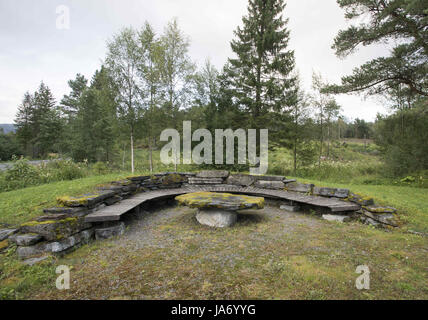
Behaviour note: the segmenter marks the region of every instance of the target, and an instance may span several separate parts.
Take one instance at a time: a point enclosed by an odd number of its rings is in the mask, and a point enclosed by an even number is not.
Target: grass
[[[193,210],[185,208],[175,216],[132,232],[153,234],[148,242],[141,245],[138,238],[131,241],[124,238],[95,242],[63,258],[55,259],[33,267],[18,265],[12,257],[7,257],[1,267],[4,271],[0,281],[4,298],[41,299],[299,299],[330,300],[335,299],[428,299],[426,260],[426,238],[399,232],[386,232],[356,223],[344,224],[332,223],[300,214],[286,214],[282,212],[249,215],[231,229],[213,229],[199,225],[195,219]],[[71,266],[71,289],[64,291],[55,290],[55,267],[59,265]],[[360,265],[368,265],[370,269],[370,290],[357,290],[355,286],[356,268]]]
[[[377,204],[392,206],[398,209],[400,220],[405,223],[404,227],[416,231],[428,233],[428,189],[420,188],[398,186],[376,185],[344,184],[306,179],[297,178],[300,182],[312,183],[318,186],[327,187],[347,188],[356,193],[374,198]]]
[[[101,184],[120,179],[130,175],[130,174],[120,173],[122,174],[112,174],[100,176],[95,176],[69,181],[63,181],[7,192],[0,193],[0,222],[12,225],[17,225],[30,220],[42,214],[42,209],[57,205],[56,201],[56,197],[64,195],[77,195],[89,192],[94,189],[97,184]]]

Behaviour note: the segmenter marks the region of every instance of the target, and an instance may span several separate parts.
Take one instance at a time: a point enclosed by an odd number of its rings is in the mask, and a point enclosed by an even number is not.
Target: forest
[[[160,133],[167,128],[182,128],[182,121],[192,121],[193,128],[205,128],[214,134],[215,129],[269,129],[270,172],[306,177],[329,178],[312,173],[328,168],[332,171],[343,171],[340,165],[347,161],[367,166],[367,156],[372,155],[369,168],[343,173],[347,175],[375,173],[376,181],[399,182],[403,180],[424,185],[428,168],[427,131],[427,31],[426,2],[417,0],[386,1],[381,5],[376,1],[341,1],[337,2],[344,11],[346,18],[352,21],[363,15],[370,16],[370,22],[355,25],[345,30],[338,30],[332,48],[338,57],[345,58],[361,47],[398,38],[390,56],[377,58],[362,65],[338,84],[327,83],[320,74],[314,72],[312,90],[307,92],[302,88],[295,62],[294,51],[289,48],[290,32],[287,19],[283,17],[285,1],[249,1],[248,12],[230,43],[234,56],[229,58],[222,70],[217,70],[208,59],[203,66],[194,64],[189,55],[190,42],[174,19],[158,35],[148,21],[139,28],[123,28],[106,43],[107,52],[102,64],[91,79],[87,79],[76,70],[76,77],[68,81],[70,93],[57,100],[43,81],[36,92],[26,92],[18,109],[15,120],[16,132],[0,133],[0,161],[15,161],[15,167],[25,166],[26,159],[62,159],[55,165],[68,167],[70,178],[83,167],[105,172],[126,171],[144,171],[153,172],[165,169],[159,161]],[[354,94],[380,97],[391,110],[389,115],[378,114],[376,121],[371,124],[361,119],[348,120],[334,97],[338,94]],[[12,171],[0,174],[1,185],[7,190],[17,188],[12,185],[16,178]],[[248,165],[235,164],[233,171],[248,171]],[[86,173],[76,173],[76,178],[95,171],[86,169]],[[217,165],[205,164],[208,168]]]

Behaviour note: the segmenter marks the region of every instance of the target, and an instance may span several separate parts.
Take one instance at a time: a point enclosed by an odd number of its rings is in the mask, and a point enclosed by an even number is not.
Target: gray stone
[[[20,259],[26,259],[36,255],[39,255],[44,253],[51,252],[51,245],[52,244],[44,242],[46,243],[40,243],[33,246],[19,247],[17,249],[17,254]]]
[[[255,187],[263,189],[282,190],[285,188],[285,184],[281,181],[268,181],[260,180],[255,183]]]
[[[396,222],[395,217],[393,214],[378,214],[372,213],[363,209],[362,211],[364,216],[369,219],[376,221],[376,222],[391,226],[396,227],[398,226]]]
[[[23,261],[23,264],[27,265],[32,266],[41,262],[44,261],[50,257],[47,255],[45,256],[39,257],[27,259],[28,260]]]
[[[106,185],[104,186],[100,186],[96,188],[96,190],[104,192],[105,191],[111,191],[115,193],[116,194],[121,194],[123,191],[123,186],[117,185]]]
[[[291,212],[296,212],[300,211],[300,207],[299,206],[291,205],[282,205],[281,204],[280,209],[283,210]]]
[[[83,218],[70,218],[63,220],[55,221],[37,222],[33,221],[22,225],[21,232],[25,233],[29,233],[38,234],[42,236],[47,240],[54,241],[68,237],[81,231],[87,229],[91,228],[92,225],[89,223],[85,223]]]
[[[253,176],[249,175],[230,175],[228,178],[226,183],[230,185],[244,186],[247,187],[253,185],[256,180]]]
[[[371,198],[365,198],[359,195],[351,193],[348,197],[349,201],[356,203],[362,206],[370,206],[374,205],[374,200]]]
[[[0,229],[0,241],[2,241],[6,239],[10,236],[16,233],[17,231],[18,233],[18,229]]]
[[[313,195],[317,196],[321,196],[320,192],[321,190],[321,188],[316,186],[314,186],[312,192]]]
[[[297,182],[297,180],[295,179],[286,179],[282,182],[284,182],[284,184],[293,183],[293,182]]]
[[[14,235],[10,237],[10,240],[19,246],[30,246],[38,243],[42,241],[43,237],[37,234],[22,234],[18,235]]]
[[[112,205],[123,200],[123,198],[119,196],[116,196],[106,199],[104,203],[108,206]]]
[[[286,185],[287,192],[288,191],[305,193],[311,193],[314,186],[313,184],[304,184],[296,182],[294,182]]]
[[[136,176],[132,177],[128,177],[127,179],[132,181],[135,182],[139,182],[143,181],[148,180],[152,177],[150,176]]]
[[[322,218],[325,220],[330,221],[343,223],[344,222],[348,222],[352,219],[348,216],[339,215],[335,215],[325,214],[327,215],[322,215]]]
[[[337,190],[336,188],[329,188],[323,187],[319,189],[319,195],[325,197],[333,197],[335,194]]]
[[[219,170],[215,171],[203,171],[199,172],[196,176],[198,178],[219,178],[224,179],[228,177],[229,175],[229,171]]]
[[[196,216],[197,221],[202,225],[206,225],[212,227],[223,228],[230,227],[236,223],[237,219],[237,213],[235,212],[227,211],[219,209],[199,209],[199,210]]]
[[[52,207],[54,208],[49,208],[43,209],[44,214],[51,215],[64,215],[64,214],[72,216],[77,215],[82,212],[85,212],[86,210],[85,208],[79,207],[72,208],[70,207]]]
[[[77,197],[59,197],[57,200],[59,204],[68,207],[92,207],[102,202],[108,198],[113,197],[116,193],[113,191],[102,191],[92,194],[87,194]],[[134,184],[136,191],[137,186]],[[129,187],[131,186],[126,186]]]
[[[395,216],[392,214],[379,214],[375,215],[378,221],[382,222],[381,223],[389,225],[394,227],[398,227],[398,225],[396,222]]]
[[[287,178],[284,176],[276,176],[270,175],[272,176],[263,175],[259,175],[261,176],[254,176],[254,177],[258,182],[259,180],[266,181],[276,181],[285,182],[283,181]]]
[[[366,206],[364,209],[372,213],[379,214],[392,214],[396,213],[397,210],[396,209],[392,207],[376,206]]]
[[[135,192],[138,188],[138,186],[134,184],[131,185],[123,186],[122,189],[123,192]],[[104,200],[108,198],[107,196]]]
[[[189,178],[189,184],[194,185],[198,185],[211,184],[209,185],[216,184],[222,184],[224,180],[221,178]]]
[[[361,221],[366,224],[369,225],[371,225],[377,227],[381,225],[382,224],[378,222],[371,218],[365,216],[361,216],[363,217],[360,217]]]
[[[264,198],[260,197],[253,197],[244,195],[240,195],[225,193],[206,192],[204,193],[191,193],[178,196],[174,199],[179,203],[193,208],[204,209],[219,209],[232,211],[241,210],[251,209],[255,209],[255,210],[264,208]]]
[[[63,240],[51,243],[51,252],[54,253],[59,253],[67,250],[81,243],[87,243],[93,238],[94,234],[94,229],[90,229],[88,230],[82,231],[82,232],[69,237]]]
[[[97,240],[103,239],[107,239],[124,234],[125,230],[125,226],[124,222],[121,222],[116,225],[104,228],[96,229],[95,232],[95,236]]]
[[[334,195],[334,197],[340,198],[343,199],[348,197],[350,192],[350,190],[348,189],[337,189]]]
[[[36,221],[41,222],[50,221],[54,221],[63,220],[69,217],[69,215],[65,214],[49,214],[47,215],[41,216],[36,219]]]

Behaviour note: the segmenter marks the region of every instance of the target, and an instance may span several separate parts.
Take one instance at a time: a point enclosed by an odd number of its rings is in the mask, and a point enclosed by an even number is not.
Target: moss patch
[[[227,193],[197,192],[199,193],[192,193],[179,196],[175,198],[181,205],[185,205],[194,208],[223,208],[229,205],[234,205],[242,209],[254,208],[261,209],[264,207],[264,198],[258,197],[253,197],[242,195],[235,195]]]

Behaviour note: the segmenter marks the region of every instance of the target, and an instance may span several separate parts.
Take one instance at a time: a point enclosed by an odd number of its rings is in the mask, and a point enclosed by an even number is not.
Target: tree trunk
[[[331,141],[330,132],[330,124],[329,122],[327,127],[328,131],[328,141],[327,158],[329,158],[330,154],[330,139]]]
[[[122,167],[124,171],[125,169],[125,164],[126,148],[126,143],[124,143],[123,152]]]
[[[298,106],[296,104],[295,108],[294,123],[294,135],[295,133],[294,140],[294,146],[293,150],[294,164],[293,162],[294,168],[294,176],[298,175],[297,174],[297,151],[298,135],[298,131],[297,133],[298,127],[298,109],[297,111]]]
[[[134,142],[133,129],[131,132],[131,137],[130,135],[131,141],[131,172],[133,173],[135,172],[134,163]]]
[[[321,111],[320,116],[321,114],[320,121],[321,132],[320,139],[320,146],[319,163],[319,168],[321,165],[321,160],[323,148],[323,110],[321,106]]]
[[[294,176],[298,175],[297,174],[297,138],[295,138],[294,145]]]
[[[153,138],[149,137],[149,160],[150,172],[153,173],[153,160],[152,149],[153,151],[152,143],[152,139]]]

